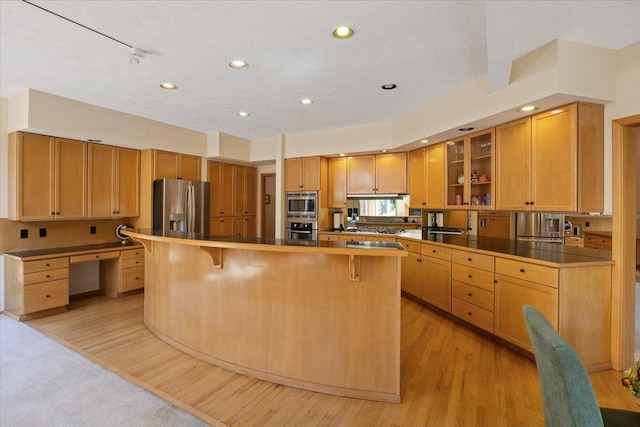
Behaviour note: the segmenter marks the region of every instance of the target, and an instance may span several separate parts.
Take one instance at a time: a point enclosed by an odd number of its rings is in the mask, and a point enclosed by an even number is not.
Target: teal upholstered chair
[[[634,426],[640,426],[640,412],[636,412],[603,408],[599,408],[598,403],[585,367],[575,351],[566,340],[559,335],[545,317],[535,308],[531,306],[524,306],[523,310],[525,321],[533,347],[542,390],[545,425],[549,427],[553,426],[564,427],[619,426],[629,427]]]

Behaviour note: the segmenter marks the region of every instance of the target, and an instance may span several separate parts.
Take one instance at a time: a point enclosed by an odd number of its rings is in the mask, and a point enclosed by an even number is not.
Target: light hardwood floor
[[[401,405],[339,397],[304,391],[253,379],[218,368],[179,351],[154,336],[143,326],[143,294],[113,300],[99,295],[73,302],[68,312],[27,322],[28,324],[130,380],[215,424],[216,420],[234,426],[543,426],[543,419],[538,379],[534,362],[437,314],[409,299],[402,298]],[[620,374],[612,370],[590,375],[601,406],[638,410],[639,400],[627,393],[620,384]]]

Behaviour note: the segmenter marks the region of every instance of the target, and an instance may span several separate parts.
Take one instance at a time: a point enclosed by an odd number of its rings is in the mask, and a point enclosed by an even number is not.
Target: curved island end
[[[313,241],[211,237],[171,231],[129,230],[123,232],[146,247],[144,313],[145,325],[159,337],[182,351],[234,372],[293,387],[342,396],[390,402],[400,402],[400,290],[401,258],[408,253],[397,243]]]

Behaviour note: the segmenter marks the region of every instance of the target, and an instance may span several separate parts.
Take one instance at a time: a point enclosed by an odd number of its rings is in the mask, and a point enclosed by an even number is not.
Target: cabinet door
[[[380,193],[403,194],[407,192],[407,153],[392,153],[376,155],[375,165],[376,175],[376,192]]]
[[[492,237],[497,238],[506,239],[510,239],[510,218],[507,216],[498,216],[492,219]]]
[[[470,202],[468,195],[465,192],[465,184],[469,179],[467,171],[465,167],[465,160],[468,156],[467,151],[467,146],[464,139],[460,139],[446,144],[446,203],[447,207],[451,207],[457,209],[463,209],[467,208]]]
[[[426,191],[427,208],[443,208],[445,201],[445,155],[444,143],[428,146],[426,149]]]
[[[573,104],[568,106],[533,116],[531,120],[532,170],[532,209],[548,211],[577,211],[577,105]]]
[[[495,200],[496,210],[530,210],[532,198],[530,191],[530,178],[531,174],[530,165],[531,141],[530,119],[526,118],[496,127],[496,156],[495,189],[496,195]],[[555,183],[553,187],[557,187],[559,183]]]
[[[54,138],[47,136],[24,133],[19,133],[10,150],[15,160],[11,159],[15,165],[16,183],[15,194],[11,203],[15,206],[10,219],[23,220],[51,219],[55,216],[54,195],[54,153],[55,149]]]
[[[302,159],[302,172],[301,176],[302,182],[301,186],[302,191],[320,191],[320,163],[321,165],[320,157],[308,157]]]
[[[178,178],[186,180],[190,180],[201,181],[201,159],[200,157],[185,155],[179,155],[179,170]]]
[[[178,154],[159,150],[154,150],[154,167],[153,180],[166,178],[170,179],[174,179],[178,178]]]
[[[425,208],[427,205],[427,177],[426,154],[426,147],[409,153],[409,184],[410,206],[413,208]]]
[[[88,144],[88,218],[109,218],[115,216],[114,199],[115,195],[113,178],[116,171],[116,160],[115,156],[116,148],[111,146],[98,144]]]
[[[256,168],[252,167],[244,167],[244,179],[245,183],[243,200],[244,198],[244,215],[248,215],[253,216],[257,214],[256,203],[257,193],[256,189],[257,185],[257,172]]]
[[[302,191],[302,184],[301,180],[302,172],[302,167],[303,167],[301,158],[292,158],[290,159],[285,159],[285,191],[294,192]]]
[[[496,275],[497,283],[495,289],[495,334],[500,337],[527,350],[532,351],[531,344],[522,313],[522,306],[527,305],[532,305],[542,312],[557,331],[558,327],[558,290],[547,286],[502,275]]]
[[[421,298],[421,262],[420,255],[412,252],[408,252],[408,256],[401,259],[401,286],[402,290],[416,297]]]
[[[227,216],[232,215],[233,205],[233,183],[235,169],[233,164],[213,161],[208,161],[208,180],[210,183],[210,217]]]
[[[55,210],[57,219],[64,219],[87,218],[87,143],[83,141],[70,140],[56,138],[55,163],[55,171],[56,175],[55,184]]]
[[[340,157],[336,158],[330,158],[328,161],[328,184],[329,190],[328,207],[333,208],[342,208],[346,207],[347,200],[346,195],[346,165],[347,159],[344,157]]]
[[[347,194],[371,194],[375,193],[375,170],[376,160],[375,155],[370,155],[366,156],[361,156],[349,157],[347,160]]]
[[[240,165],[234,165],[233,193],[233,205],[232,214],[235,216],[239,216],[244,214],[245,207],[243,198],[244,194],[245,184],[245,176],[244,171],[245,167]]]
[[[231,217],[217,217],[210,219],[210,235],[215,236],[231,236],[233,233],[233,222]]]
[[[117,173],[115,177],[116,199],[115,197],[117,217],[136,217],[140,215],[140,151],[135,149],[117,148],[116,155]]]
[[[422,256],[422,299],[431,304],[447,312],[451,313],[451,264],[450,262],[426,256]]]
[[[243,237],[252,238],[256,237],[256,217],[254,216],[247,216],[249,217],[244,217],[244,222]]]
[[[493,195],[494,191],[492,178],[494,174],[493,152],[494,140],[494,128],[483,131],[468,136],[469,142],[470,165],[469,170],[471,175],[469,183],[470,202],[472,206],[484,206],[484,209],[493,205]]]

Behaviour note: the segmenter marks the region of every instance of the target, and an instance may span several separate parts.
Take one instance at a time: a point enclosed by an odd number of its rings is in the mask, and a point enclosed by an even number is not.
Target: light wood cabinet
[[[256,236],[256,216],[245,216],[243,217],[233,217],[232,222],[232,232],[233,236],[251,238]]]
[[[446,144],[446,207],[457,209],[491,209],[494,205],[494,185],[493,178],[495,168],[494,164],[495,150],[495,130],[492,128],[471,134]]]
[[[140,151],[132,149],[89,143],[88,150],[88,217],[93,218],[132,217],[139,216],[140,208]]]
[[[137,248],[132,249],[119,251],[117,258],[102,262],[100,270],[100,289],[102,293],[115,299],[124,293],[144,288],[144,248]]]
[[[494,333],[494,257],[461,250],[452,250],[452,313],[462,319],[489,332]]]
[[[603,157],[604,153],[603,130],[603,105],[578,103],[558,108],[496,127],[497,150],[496,155],[496,208],[502,210],[526,210],[578,212],[603,211],[604,170]]]
[[[233,199],[234,165],[230,163],[219,162],[209,160],[207,163],[208,170],[207,179],[210,183],[210,217],[231,216],[233,209]]]
[[[451,250],[443,247],[427,244],[421,244],[421,265],[422,281],[421,298],[425,301],[447,312],[451,313]]]
[[[407,153],[388,153],[384,154],[347,157],[347,193],[355,195],[370,194],[403,194],[407,193]]]
[[[159,150],[153,150],[153,180],[165,178],[172,179],[180,179],[201,181],[201,157]]]
[[[444,144],[436,144],[409,153],[409,185],[410,203],[412,208],[443,208],[445,199],[444,178]]]
[[[401,259],[401,289],[406,292],[415,297],[422,299],[422,273],[421,269],[422,261],[420,254],[420,244],[406,239],[397,239],[397,241],[403,245],[408,252],[408,256]]]
[[[215,236],[233,236],[233,217],[229,216],[230,217],[214,217],[210,218],[210,235]]]
[[[256,215],[256,185],[257,175],[256,168],[238,165],[234,165],[234,176],[233,187],[234,191],[233,198],[232,214],[235,216],[242,215]]]
[[[584,232],[584,247],[589,248],[612,251],[612,237],[599,234],[593,234],[588,232]]]
[[[511,224],[509,212],[491,212],[483,211],[478,214],[478,223],[477,228],[479,237],[486,237],[506,239],[510,239],[510,230]]]
[[[328,158],[328,207],[333,208],[345,208],[347,204],[347,157]]]
[[[18,132],[10,134],[8,155],[9,159],[8,178],[8,218],[14,220],[33,220],[78,219],[87,217],[87,143],[85,142],[27,133]]]
[[[326,165],[326,159],[317,156],[315,157],[293,158],[285,159],[285,191],[293,192],[306,191],[321,191],[321,170],[323,161]]]

